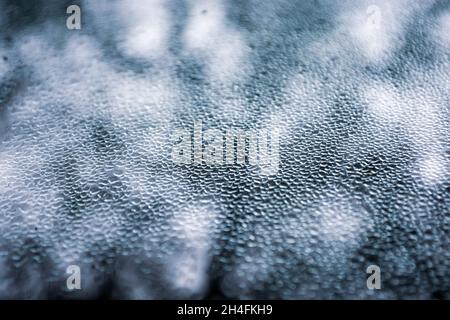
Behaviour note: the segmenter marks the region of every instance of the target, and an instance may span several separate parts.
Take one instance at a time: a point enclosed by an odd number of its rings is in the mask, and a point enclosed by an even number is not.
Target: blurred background
[[[262,299],[450,299],[450,2],[442,0],[356,1],[307,0],[299,1],[176,0],[58,1],[1,0],[0,13],[0,298],[40,299],[119,298],[124,299],[213,298]],[[202,166],[174,164],[171,158],[173,132],[178,128],[193,129],[194,122],[201,120],[204,128],[280,131],[280,167],[277,174],[270,176],[251,165]],[[368,290],[366,267],[377,264],[381,271],[381,290]],[[81,290],[69,290],[66,286],[68,265],[81,267]],[[81,30],[69,30],[66,25],[68,5],[81,7]]]

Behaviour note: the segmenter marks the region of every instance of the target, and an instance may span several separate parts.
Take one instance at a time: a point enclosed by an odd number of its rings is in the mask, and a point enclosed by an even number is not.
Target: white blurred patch
[[[366,103],[368,104],[368,113],[385,122],[394,124],[403,119],[403,114],[405,111],[401,104],[401,100],[397,92],[391,87],[385,84],[381,83],[374,83],[364,90],[365,94]]]
[[[403,87],[397,88],[387,83],[372,83],[369,87],[363,88],[364,95],[368,113],[387,125],[387,130],[402,127],[408,135],[412,142],[411,146],[414,148],[419,158],[417,165],[418,174],[426,185],[432,185],[445,180],[446,167],[448,162],[444,157],[445,147],[442,141],[447,131],[445,122],[446,112],[446,98],[437,92],[437,90],[445,90],[445,82],[438,69],[437,70],[416,71],[411,79],[427,79],[425,84],[422,80],[418,83],[409,83]]]
[[[246,58],[247,52],[247,47],[241,34],[226,21],[225,10],[223,3],[219,0],[200,0],[198,1],[189,1],[190,8],[188,21],[184,35],[184,41],[186,49],[192,54],[201,59],[206,58],[209,78],[213,81],[223,81],[232,80],[243,75],[242,71],[248,62]]]
[[[444,157],[439,154],[429,154],[422,158],[419,162],[419,170],[422,180],[426,185],[430,186],[440,182],[444,180],[446,174],[445,161]]]
[[[170,30],[170,16],[163,0],[122,0],[116,4],[118,13],[127,25],[123,41],[120,47],[127,55],[139,58],[157,58],[166,53],[168,38]]]
[[[171,18],[170,13],[167,7],[168,2],[161,0],[121,0],[115,1],[100,0],[96,1],[86,1],[85,5],[89,11],[94,15],[96,22],[103,30],[113,31],[117,41],[117,48],[124,54],[130,57],[144,59],[155,59],[163,57],[167,52],[169,38],[169,34],[171,29]]]
[[[347,246],[358,243],[359,235],[369,227],[364,223],[365,219],[361,216],[366,212],[356,212],[349,204],[341,203],[336,204],[332,202],[330,203],[324,203],[318,210],[316,214],[319,219],[319,225],[318,229],[321,233],[326,241],[333,245],[343,245]]]
[[[437,27],[434,33],[436,40],[438,44],[443,46],[448,49],[450,49],[450,12],[446,12],[439,17]]]
[[[90,37],[84,36],[71,37],[63,50],[59,51],[45,38],[29,36],[22,38],[18,49],[23,60],[33,67],[34,72],[31,76],[32,84],[22,96],[23,109],[27,111],[23,116],[29,118],[32,113],[44,113],[48,111],[41,106],[47,104],[65,106],[73,106],[72,111],[81,117],[93,111],[92,97],[98,98],[99,92],[105,88],[105,83],[110,79],[113,71],[108,64],[102,61],[103,57],[97,45]],[[104,82],[96,78],[100,73]]]
[[[423,7],[429,5],[430,1],[419,2],[411,0],[401,0],[397,1],[379,0],[368,1],[359,1],[356,7],[354,1],[348,2],[344,8],[341,20],[343,28],[342,31],[349,34],[353,40],[355,45],[359,48],[366,59],[375,64],[383,64],[391,57],[395,50],[401,47],[403,43],[403,36],[406,31],[407,24],[410,18],[417,8]]]
[[[167,269],[167,278],[171,283],[174,289],[192,294],[201,293],[204,289],[208,279],[207,275],[207,271],[211,257],[210,249],[213,242],[212,236],[216,228],[217,223],[215,211],[209,206],[203,205],[192,205],[186,207],[182,211],[175,213],[171,221],[172,228],[174,233],[181,244],[182,249],[171,256],[166,263]]]

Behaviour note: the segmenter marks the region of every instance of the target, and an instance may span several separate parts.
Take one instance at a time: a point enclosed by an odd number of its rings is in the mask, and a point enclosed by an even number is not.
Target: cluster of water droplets
[[[450,293],[450,68],[449,5],[444,1],[357,1],[202,1],[115,1],[82,1],[83,30],[66,30],[65,4],[59,1],[3,2],[0,10],[0,74],[0,297],[39,298],[45,297],[182,298],[221,297],[248,298],[448,298]],[[280,171],[268,176],[255,165],[177,165],[171,160],[172,134],[178,128],[191,130],[199,119],[205,128],[280,131]],[[66,267],[72,264],[81,266],[82,290],[70,291],[65,287]],[[374,263],[382,269],[382,290],[368,290],[366,268]],[[365,25],[366,8],[374,2],[381,9],[381,28],[371,29]]]

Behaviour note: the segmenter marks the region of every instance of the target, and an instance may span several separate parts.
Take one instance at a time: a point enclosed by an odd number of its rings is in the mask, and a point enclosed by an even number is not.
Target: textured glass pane
[[[81,21],[75,21],[76,10],[65,12],[71,1],[31,1],[3,0],[0,4],[0,292],[2,298],[257,298],[450,298],[450,6],[448,1],[417,0],[381,1],[204,0],[78,1]],[[68,290],[66,270],[73,265],[81,269],[81,290]],[[381,289],[368,289],[368,266],[379,266],[381,273]]]

